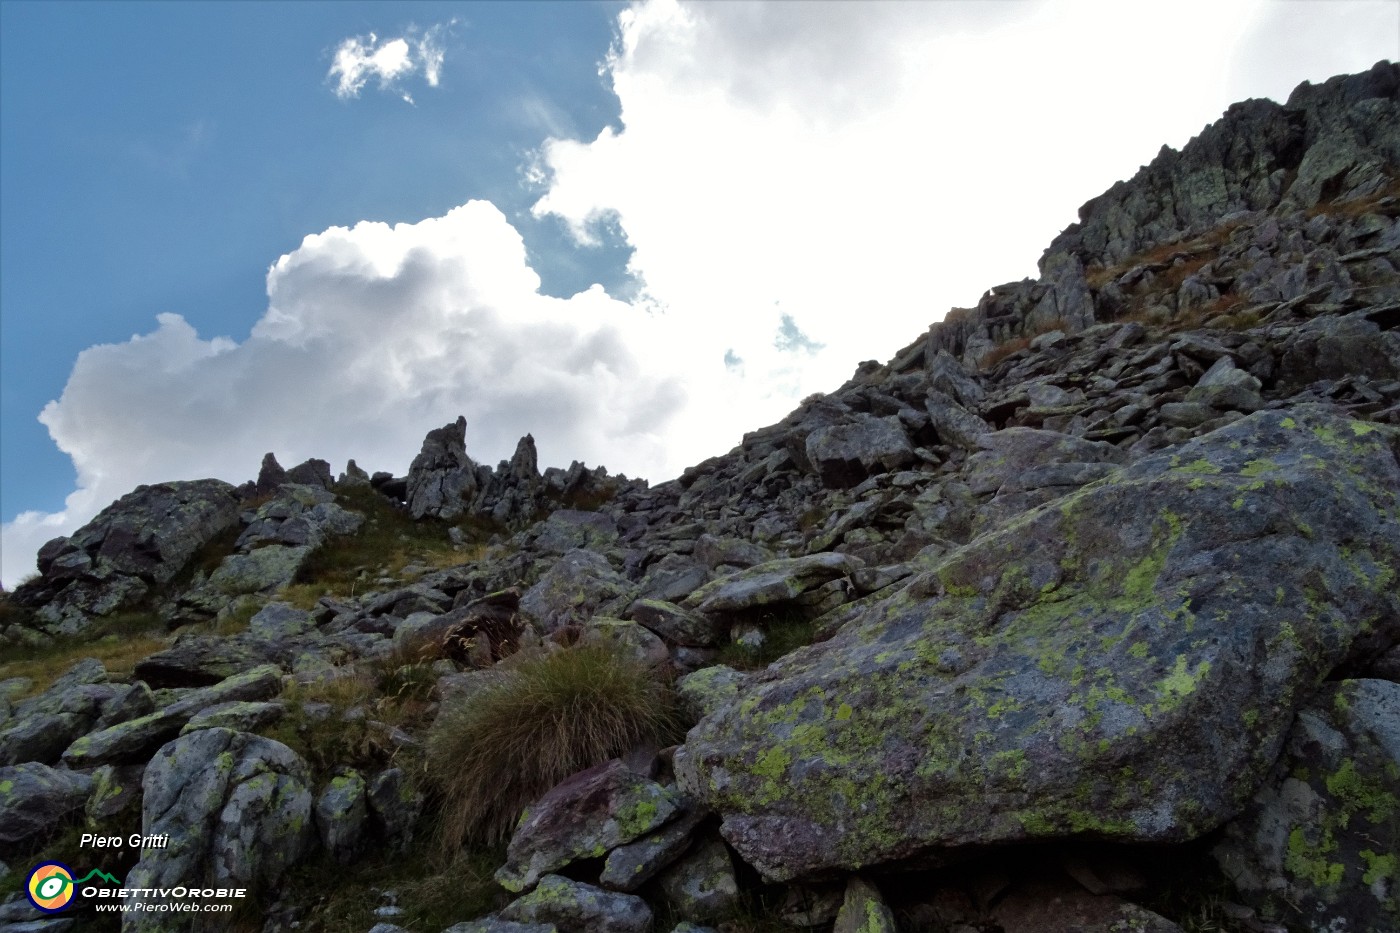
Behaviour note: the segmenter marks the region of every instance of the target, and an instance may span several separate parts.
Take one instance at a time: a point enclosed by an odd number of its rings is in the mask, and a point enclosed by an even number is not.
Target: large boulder
[[[1400,929],[1400,869],[1395,858],[1400,849],[1400,684],[1378,680],[1349,680],[1327,686],[1299,713],[1274,775],[1254,796],[1244,814],[1230,824],[1214,855],[1245,901],[1266,918],[1310,931]]]
[[[143,777],[142,832],[146,835],[166,835],[167,847],[147,850],[125,878],[127,888],[154,889],[201,884],[229,887],[276,886],[288,868],[297,862],[313,843],[312,802],[307,764],[287,746],[261,736],[215,728],[193,732],[164,745],[152,760]],[[185,929],[189,926],[173,925],[169,914],[133,912],[124,916],[123,931]]]
[[[898,470],[915,461],[913,447],[898,417],[878,417],[863,415],[854,421],[818,428],[809,435],[805,444],[805,454],[826,487],[845,488],[855,486],[872,474]]]
[[[18,702],[14,707],[10,717],[0,724],[0,765],[16,764],[28,761],[54,763],[69,743],[88,732],[112,710],[122,706],[130,690],[127,686],[108,683],[108,674],[100,660],[89,658],[78,662],[41,694]],[[148,711],[149,707],[134,714]]]
[[[867,603],[830,641],[795,652],[752,679],[740,695],[708,715],[690,733],[675,762],[682,790],[723,815],[722,835],[769,878],[788,879],[826,869],[854,869],[937,848],[1070,837],[1140,842],[1189,841],[1237,815],[1273,766],[1295,711],[1354,648],[1392,643],[1399,629],[1400,477],[1395,431],[1344,418],[1318,406],[1253,414],[1035,511],[966,545],[885,598]]]
[[[594,551],[575,549],[567,552],[542,575],[538,582],[524,593],[520,601],[520,610],[544,631],[553,631],[563,626],[583,624],[595,615],[615,616],[631,602],[637,588],[614,570],[606,558]]]

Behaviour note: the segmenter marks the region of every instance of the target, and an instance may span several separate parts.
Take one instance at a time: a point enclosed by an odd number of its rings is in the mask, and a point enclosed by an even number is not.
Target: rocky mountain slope
[[[0,927],[166,929],[561,931],[833,929],[837,931],[1375,931],[1400,928],[1400,66],[1382,62],[1366,73],[1299,87],[1285,105],[1250,100],[1089,203],[1042,257],[1039,278],[996,287],[882,363],[863,363],[848,383],[660,486],[581,467],[539,471],[531,438],[495,470],[470,460],[464,420],[429,433],[406,478],[266,459],[258,479],[238,488],[213,480],[143,486],[39,554],[38,573],[0,606],[0,892]],[[42,859],[114,873],[130,889],[247,887],[233,914],[96,913],[89,897],[64,913],[40,914],[19,889]],[[122,837],[102,852],[81,846],[82,832]]]

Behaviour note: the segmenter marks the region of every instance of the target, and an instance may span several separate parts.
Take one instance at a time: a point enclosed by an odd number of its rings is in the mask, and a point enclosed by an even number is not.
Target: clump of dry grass
[[[427,777],[442,798],[440,840],[445,851],[455,851],[468,841],[495,844],[507,838],[522,809],[569,775],[626,752],[639,742],[670,740],[680,732],[671,686],[637,660],[603,647],[586,646],[554,651],[514,663],[500,680],[441,712],[426,742]]]

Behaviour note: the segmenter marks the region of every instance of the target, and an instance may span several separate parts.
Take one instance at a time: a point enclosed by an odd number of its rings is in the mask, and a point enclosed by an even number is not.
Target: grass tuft
[[[440,838],[444,851],[453,853],[466,842],[496,844],[508,837],[522,809],[569,775],[622,754],[641,741],[670,741],[680,732],[671,686],[661,681],[643,664],[606,648],[588,646],[559,650],[519,661],[497,682],[458,704],[444,707],[429,735],[426,750],[427,776],[442,798]]]

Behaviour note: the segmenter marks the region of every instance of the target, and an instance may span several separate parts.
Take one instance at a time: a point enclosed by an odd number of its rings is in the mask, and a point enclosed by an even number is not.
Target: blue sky
[[[716,3],[47,3],[0,0],[0,577],[8,587],[29,570],[38,543],[71,530],[138,483],[213,475],[235,482],[252,477],[267,449],[288,465],[310,456],[402,472],[427,429],[467,414],[470,452],[488,464],[509,455],[519,434],[534,432],[546,465],[578,459],[658,480],[738,442],[743,432],[781,416],[803,395],[840,384],[862,358],[886,359],[954,305],[970,305],[993,284],[1031,274],[1041,250],[1086,201],[1151,158],[1163,142],[1179,147],[1237,98],[1286,95],[1295,85],[1400,56],[1400,5],[1391,0],[1135,4],[1086,2]],[[356,94],[339,94],[338,52],[404,68],[385,82],[367,72]]]

